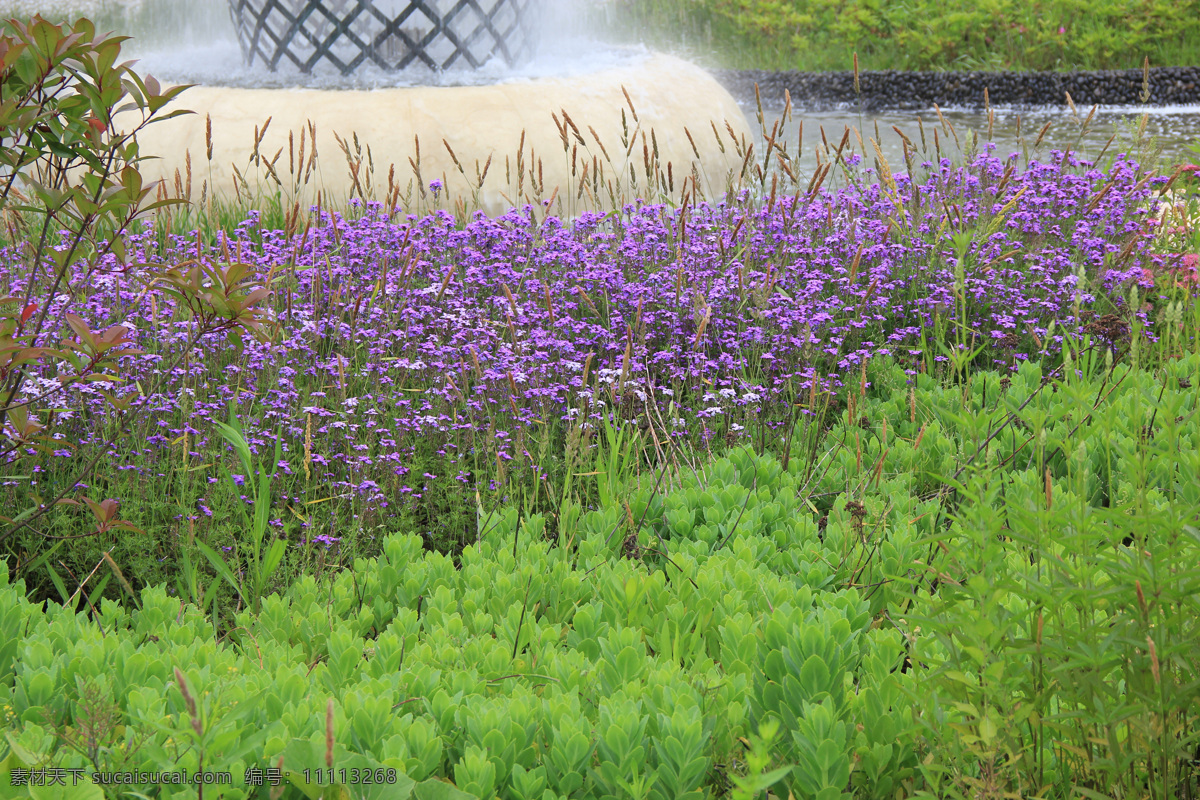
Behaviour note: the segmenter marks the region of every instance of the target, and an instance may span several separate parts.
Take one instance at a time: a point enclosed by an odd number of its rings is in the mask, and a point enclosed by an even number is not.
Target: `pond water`
[[[1095,108],[1077,107],[1074,113],[1067,107],[994,107],[990,120],[987,111],[967,109],[941,109],[946,125],[940,121],[936,110],[859,113],[851,108],[832,111],[806,111],[795,106],[775,138],[787,143],[788,151],[794,158],[800,144],[799,167],[809,176],[817,164],[817,149],[822,150],[821,161],[827,161],[822,140],[822,129],[831,149],[836,149],[847,129],[851,130],[847,146],[862,155],[869,166],[877,159],[870,139],[876,139],[893,173],[906,173],[902,132],[918,151],[915,163],[936,160],[934,132],[944,155],[958,162],[971,151],[972,134],[975,142],[974,152],[982,151],[984,142],[993,141],[1001,158],[1015,152],[1045,158],[1051,150],[1070,149],[1088,159],[1120,153],[1143,153],[1143,162],[1155,158],[1159,169],[1167,170],[1180,163],[1200,163],[1200,153],[1188,149],[1200,147],[1200,106],[1137,107],[1107,106]],[[768,133],[783,111],[782,106],[763,107]],[[757,108],[752,98],[741,104],[753,127],[757,128]],[[1143,115],[1145,123],[1142,149],[1136,144]],[[853,129],[860,132],[867,153],[862,153]],[[761,154],[765,146],[765,137],[760,133],[756,151]],[[1037,146],[1038,135],[1049,125]],[[923,126],[925,151],[921,153]]]

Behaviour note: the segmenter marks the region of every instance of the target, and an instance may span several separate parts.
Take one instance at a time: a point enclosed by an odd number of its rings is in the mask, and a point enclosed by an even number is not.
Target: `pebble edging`
[[[735,97],[753,100],[755,84],[759,85],[764,102],[782,105],[785,88],[790,94],[793,102],[813,111],[862,105],[863,110],[910,109],[930,108],[934,103],[944,107],[984,108],[984,88],[992,105],[1031,106],[1065,106],[1067,92],[1080,109],[1094,105],[1141,105],[1144,75],[1141,69],[1080,72],[948,72],[860,71],[861,97],[856,93],[852,71],[816,73],[751,70],[717,70],[713,74]],[[1152,67],[1149,71],[1149,106],[1200,104],[1200,67]]]

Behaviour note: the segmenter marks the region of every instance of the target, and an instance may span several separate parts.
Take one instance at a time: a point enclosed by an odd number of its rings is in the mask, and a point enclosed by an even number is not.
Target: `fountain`
[[[464,63],[477,70],[495,56],[511,67],[532,55],[535,36],[529,0],[465,0],[450,5],[429,0],[371,0],[365,3],[346,0],[229,0],[240,46],[250,65],[259,56],[274,72],[281,63],[289,63],[306,75],[320,62],[327,62],[348,76],[363,64],[373,64],[385,70],[398,70],[417,64],[441,71]]]
[[[563,213],[611,207],[614,198],[681,197],[699,187],[702,195],[718,193],[744,164],[739,150],[754,139],[739,105],[712,76],[683,60],[636,49],[610,49],[592,64],[576,58],[545,59],[537,49],[547,8],[538,0],[227,0],[241,63],[220,68],[216,46],[143,54],[141,70],[176,83],[196,83],[176,102],[195,112],[148,127],[139,137],[143,153],[155,156],[142,170],[178,192],[190,184],[193,201],[205,185],[208,196],[261,200],[278,196],[285,203],[336,205],[353,198],[397,201],[404,206],[479,208],[491,214],[556,198]],[[169,0],[115,0],[142,5]]]

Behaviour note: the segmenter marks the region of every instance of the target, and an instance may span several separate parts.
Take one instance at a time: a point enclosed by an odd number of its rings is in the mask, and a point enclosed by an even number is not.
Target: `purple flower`
[[[137,326],[144,355],[121,360],[126,386],[161,387],[138,401],[153,434],[111,451],[110,463],[144,478],[186,469],[201,484],[219,484],[217,421],[227,421],[231,402],[255,454],[264,459],[281,443],[273,488],[298,510],[313,502],[312,529],[341,531],[328,520],[385,522],[465,499],[473,507],[475,491],[511,492],[496,476],[500,461],[511,481],[530,481],[551,471],[536,458],[541,440],[558,441],[568,426],[584,425],[594,443],[608,420],[662,411],[667,435],[684,446],[745,442],[754,431],[775,430],[796,398],[836,391],[881,357],[895,360],[900,376],[916,376],[963,325],[996,344],[979,356],[980,363],[1009,371],[1082,330],[1081,311],[1127,305],[1130,287],[1162,259],[1145,233],[1154,181],[1142,185],[1139,165],[1120,155],[1103,169],[1061,151],[1027,163],[987,147],[965,167],[932,157],[895,178],[899,204],[863,171],[856,153],[845,162],[867,180],[768,205],[747,198],[689,206],[686,241],[680,240],[681,211],[641,202],[620,209],[621,222],[590,212],[569,223],[522,207],[494,219],[481,215],[462,222],[447,212],[390,216],[378,203],[363,203],[348,217],[322,209],[301,249],[297,236],[266,229],[255,215],[208,255],[237,248],[257,279],[295,263],[290,307],[276,306],[281,333],[271,344],[245,337],[239,350],[225,333],[208,336],[181,359],[192,329],[172,296],[134,291],[114,270],[97,277],[69,308],[97,327],[118,319]],[[82,390],[62,399],[57,428],[81,448],[102,444],[105,425],[115,421],[102,396]],[[169,235],[162,253],[156,231],[131,233],[127,262],[196,258],[196,236]],[[28,269],[14,251],[0,249],[0,282],[20,292]],[[975,231],[960,275],[951,234],[962,227]],[[50,387],[58,376],[30,368],[29,391]],[[1157,303],[1156,288],[1141,286],[1142,301]],[[1153,335],[1159,314],[1146,314],[1147,331]],[[235,475],[238,488],[254,476]]]

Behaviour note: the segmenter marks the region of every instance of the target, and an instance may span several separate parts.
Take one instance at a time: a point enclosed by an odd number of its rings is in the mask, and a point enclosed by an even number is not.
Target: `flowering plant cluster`
[[[273,284],[274,339],[253,342],[222,332],[205,335],[191,348],[197,322],[176,293],[147,290],[120,272],[97,276],[76,312],[94,324],[123,323],[146,354],[121,360],[128,391],[162,382],[144,401],[151,417],[123,447],[110,450],[117,480],[161,482],[174,511],[153,523],[191,532],[213,524],[212,507],[239,500],[218,473],[223,445],[213,423],[233,419],[257,460],[281,446],[272,472],[279,488],[269,524],[298,542],[331,544],[351,533],[394,520],[443,537],[472,538],[480,493],[539,502],[564,495],[570,475],[590,472],[603,423],[636,425],[648,443],[694,451],[733,444],[778,442],[796,416],[838,401],[844,383],[864,382],[866,362],[878,357],[897,358],[911,374],[979,367],[1015,370],[1023,361],[1058,352],[1064,337],[1090,335],[1115,354],[1129,345],[1133,327],[1152,338],[1177,327],[1189,286],[1153,279],[1163,269],[1152,222],[1153,191],[1164,181],[1121,156],[1104,169],[1061,151],[1025,165],[988,147],[970,165],[924,162],[924,177],[873,173],[847,158],[845,187],[761,198],[745,193],[716,204],[630,205],[617,212],[563,221],[529,206],[494,219],[479,214],[462,227],[447,214],[399,217],[372,203],[341,214],[316,209],[296,234],[264,229],[253,210],[232,236],[210,247],[193,236],[170,236],[163,251],[153,231],[130,240],[130,261],[198,262],[219,257],[245,266],[247,280]],[[107,409],[86,385],[59,412],[59,423],[84,442],[100,443]],[[0,279],[17,288],[28,278],[11,249],[0,254]],[[34,481],[58,480],[65,451],[37,464]],[[132,498],[126,512],[150,514],[149,500]],[[56,379],[44,373],[28,381],[31,392]],[[454,508],[470,509],[470,524],[446,516]],[[22,481],[9,480],[11,494],[26,490]]]

